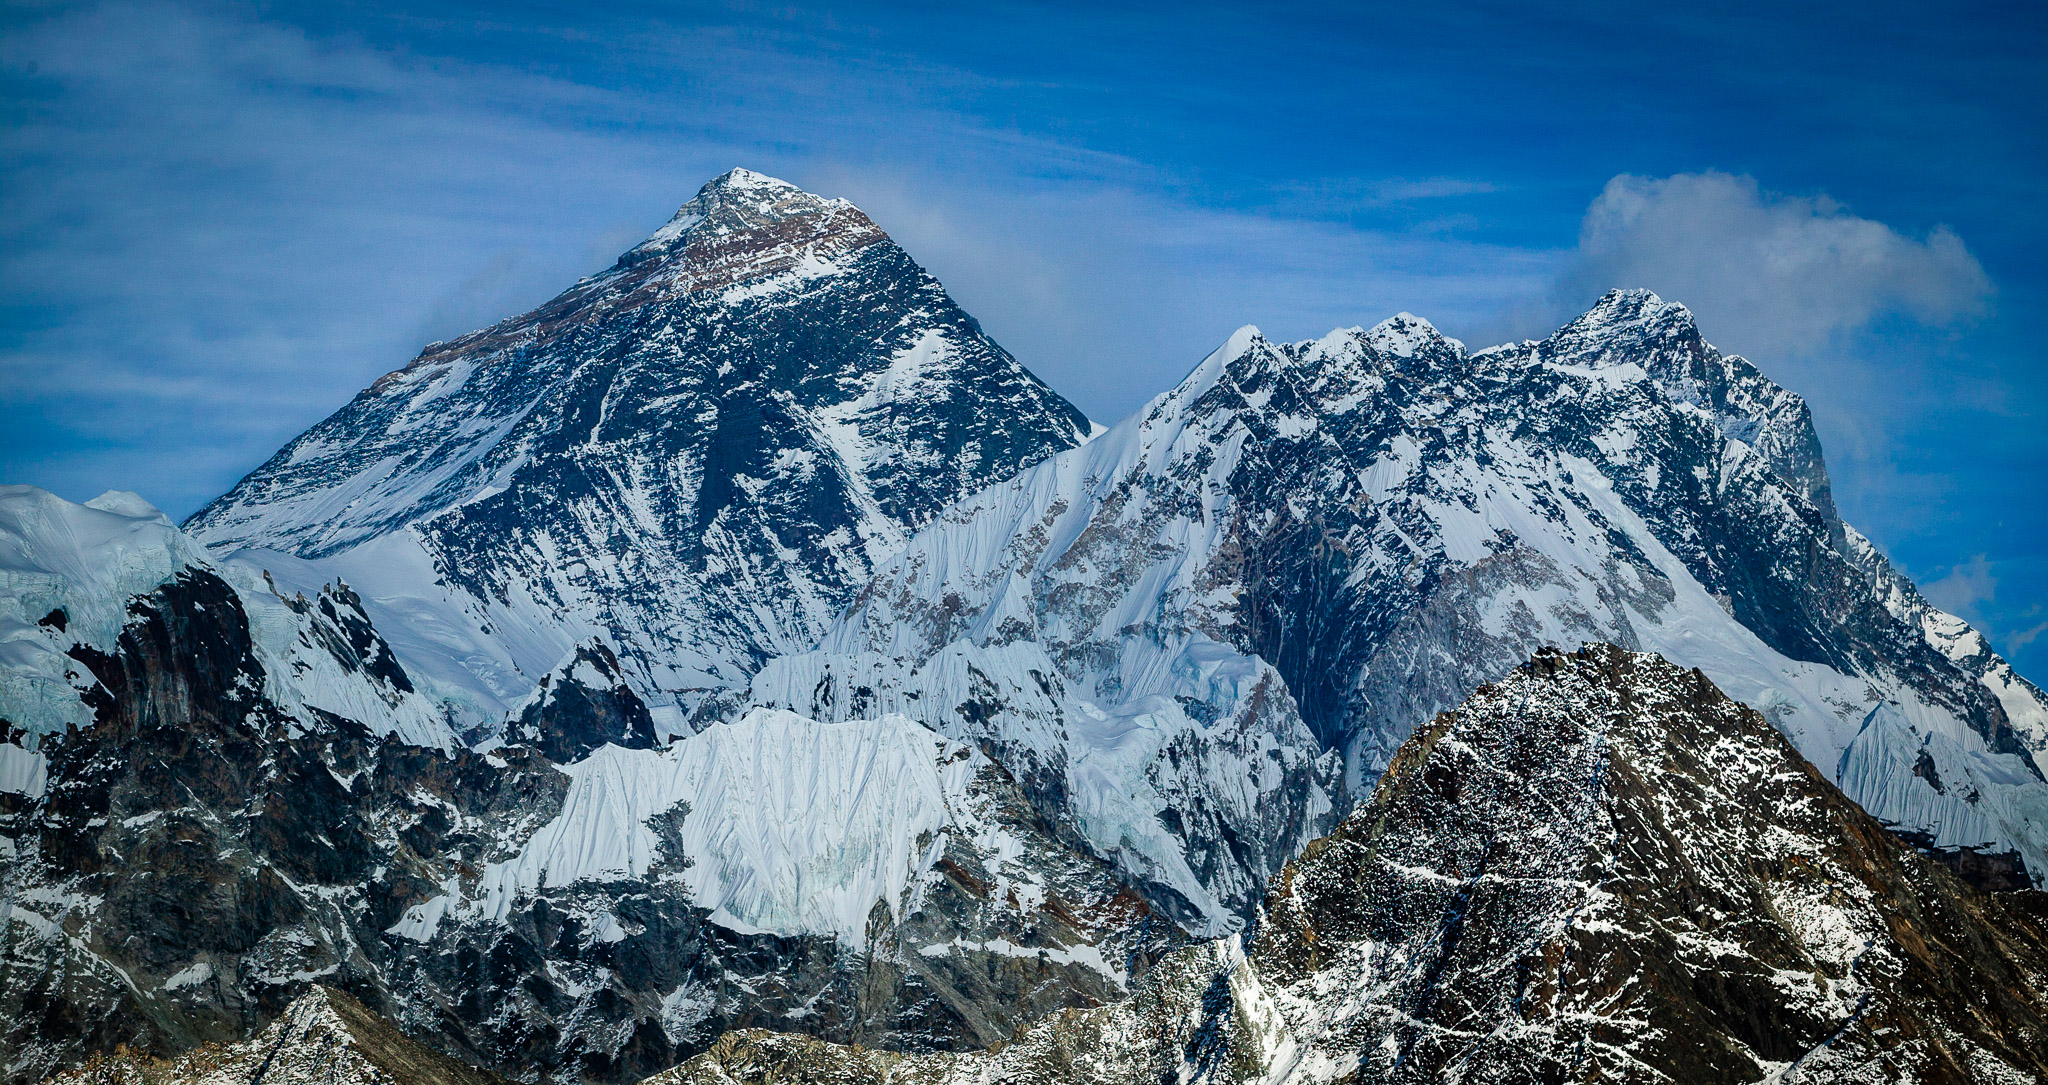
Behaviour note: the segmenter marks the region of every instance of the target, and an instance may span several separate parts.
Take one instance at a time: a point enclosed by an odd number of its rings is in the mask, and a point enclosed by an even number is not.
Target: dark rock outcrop
[[[1121,998],[1120,976],[1140,971],[1174,936],[1102,863],[1063,846],[1000,767],[984,760],[965,792],[978,817],[973,833],[954,827],[914,907],[896,916],[878,902],[866,945],[856,948],[827,936],[742,933],[691,899],[680,840],[688,808],[665,809],[651,820],[663,854],[644,880],[581,879],[511,891],[496,914],[448,915],[563,810],[571,779],[548,755],[574,753],[574,736],[649,739],[629,691],[608,702],[584,681],[535,716],[542,739],[483,752],[418,748],[328,712],[309,725],[279,708],[238,593],[212,572],[191,567],[129,607],[129,621],[108,651],[77,645],[72,658],[92,675],[93,724],[42,739],[51,784],[42,796],[1,795],[0,833],[10,845],[0,984],[0,1049],[7,1051],[6,1081],[30,1083],[96,1051],[166,1058],[199,1044],[232,1043],[264,1028],[317,983],[344,990],[433,1050],[530,1081],[630,1081],[678,1061],[729,1028],[797,1025],[838,1040],[913,1049],[981,1046],[1048,1012]],[[354,657],[371,662],[382,655],[367,643]]]
[[[568,763],[607,743],[629,748],[647,749],[657,745],[654,724],[647,707],[627,683],[612,652],[601,643],[580,647],[558,670],[542,678],[539,688],[505,731],[505,742],[531,746],[551,761]]]
[[[260,1035],[240,1043],[206,1045],[168,1060],[126,1051],[96,1057],[84,1066],[57,1076],[53,1085],[501,1085],[504,1079],[451,1060],[409,1038],[342,990],[317,986],[297,1000]]]

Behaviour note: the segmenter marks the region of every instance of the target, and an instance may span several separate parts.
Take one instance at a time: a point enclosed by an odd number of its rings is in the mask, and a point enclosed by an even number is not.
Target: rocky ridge
[[[914,1056],[842,1048],[798,1036],[737,1032],[649,1085],[1145,1081],[1294,1083],[1323,1081],[2026,1082],[2048,1075],[2048,939],[2040,907],[1974,889],[1904,845],[1818,773],[1761,714],[1724,696],[1702,673],[1609,645],[1543,653],[1410,737],[1366,801],[1276,878],[1255,933],[1188,948],[1163,961],[1125,1004],[1052,1016],[983,1054]]]
[[[207,1045],[171,1059],[155,1059],[126,1052],[96,1057],[84,1066],[57,1076],[54,1085],[494,1085],[503,1079],[448,1059],[406,1037],[347,994],[330,988],[316,987],[296,1001],[258,1036],[240,1043]]]

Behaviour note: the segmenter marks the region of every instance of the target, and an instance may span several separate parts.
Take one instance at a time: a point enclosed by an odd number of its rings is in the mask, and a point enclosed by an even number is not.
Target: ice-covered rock
[[[312,597],[286,597],[258,571],[221,566],[159,511],[134,494],[111,492],[84,504],[72,503],[33,486],[0,486],[0,722],[31,751],[44,736],[92,726],[94,697],[106,694],[80,652],[114,655],[135,617],[133,605],[159,588],[179,580],[217,581],[246,620],[250,645],[259,663],[258,692],[300,728],[316,723],[322,713],[347,717],[419,745],[447,748],[454,743],[441,706],[417,691],[345,583],[316,585]]]

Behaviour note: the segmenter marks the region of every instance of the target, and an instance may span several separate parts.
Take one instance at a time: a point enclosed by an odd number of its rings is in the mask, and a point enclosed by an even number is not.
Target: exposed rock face
[[[571,661],[519,721],[521,739],[490,750],[413,745],[393,723],[412,702],[402,668],[382,678],[390,653],[341,587],[310,601],[234,584],[162,518],[92,509],[24,490],[1,504],[0,548],[10,559],[0,610],[12,642],[57,651],[49,637],[82,637],[57,654],[67,668],[6,702],[0,756],[0,836],[7,858],[0,921],[0,1039],[8,1082],[37,1082],[59,1067],[121,1045],[155,1057],[251,1035],[317,982],[343,986],[430,1047],[525,1080],[630,1080],[672,1064],[729,1028],[777,1024],[849,1041],[926,1049],[985,1045],[1046,1011],[1111,1001],[1173,935],[1105,865],[1064,845],[998,764],[903,718],[831,726],[771,712],[650,749],[647,711],[596,650]],[[144,589],[111,619],[88,591],[122,579]],[[44,693],[59,681],[91,716],[83,726]],[[325,706],[381,706],[375,729]],[[54,597],[70,618],[38,625]]]
[[[1096,848],[1135,856],[1126,867],[1216,920],[1248,909],[1270,872],[1379,773],[1412,729],[1543,646],[1601,640],[1663,652],[1762,709],[1807,757],[1880,818],[1951,852],[1968,848],[2037,883],[2048,870],[2048,790],[2036,759],[2048,751],[2048,703],[1959,619],[1933,609],[1837,514],[1804,402],[1701,339],[1687,311],[1644,292],[1617,292],[1547,339],[1472,353],[1413,316],[1286,345],[1244,328],[1178,386],[1102,436],[949,508],[878,575],[813,652],[772,661],[754,681],[753,700],[826,716],[848,703],[877,703],[955,735],[1028,750],[1077,811],[1103,793],[1083,767],[1092,759],[1119,763],[1116,807],[1159,816],[1079,819]],[[1326,749],[1346,756],[1349,787],[1334,787],[1314,766]],[[1220,749],[1270,735],[1274,762]],[[981,696],[963,696],[962,664],[979,671]],[[1247,792],[1245,764],[1263,766]]]
[[[670,734],[684,729],[682,716],[719,690],[740,689],[765,657],[809,648],[856,588],[940,507],[1084,438],[1091,424],[989,339],[943,288],[856,208],[741,169],[714,180],[648,240],[538,310],[427,350],[292,443],[186,524],[197,539],[297,585],[345,577],[412,673],[467,710],[469,723],[492,725],[577,647],[603,640]]]
[[[644,702],[631,690],[612,651],[600,642],[579,648],[556,672],[546,676],[506,728],[504,742],[534,746],[545,758],[560,763],[575,761],[606,744],[643,750],[657,745],[654,724]]]
[[[1567,655],[1544,653],[1410,738],[1366,802],[1276,879],[1248,953],[1241,936],[1182,951],[1159,965],[1128,1004],[1047,1018],[998,1051],[920,1058],[839,1048],[807,1038],[740,1032],[654,1082],[664,1085],[806,1082],[1389,1081],[1834,1081],[2021,1082],[2048,1076],[2048,936],[2038,911],[1974,889],[1905,846],[1806,763],[1762,715],[1723,696],[1701,673],[1606,645]]]
[[[291,1004],[280,1017],[256,1037],[242,1043],[206,1045],[171,1060],[126,1053],[97,1057],[85,1066],[58,1076],[54,1085],[493,1085],[503,1079],[451,1060],[410,1039],[341,990],[317,986]]]

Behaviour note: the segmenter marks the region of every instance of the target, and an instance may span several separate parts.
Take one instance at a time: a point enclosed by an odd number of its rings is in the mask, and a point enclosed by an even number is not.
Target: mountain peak
[[[1697,360],[1709,351],[1692,312],[1683,305],[1666,301],[1647,289],[1618,289],[1607,292],[1589,309],[1557,330],[1544,344],[1544,354],[1552,361],[1603,368],[1628,363],[1640,364],[1647,372],[1668,376],[1685,367],[1682,360]]]
[[[1463,343],[1444,335],[1426,319],[1404,311],[1372,327],[1362,335],[1363,340],[1380,353],[1403,358],[1415,359],[1446,352],[1454,356],[1463,356],[1465,348]]]
[[[1633,326],[1656,330],[1684,328],[1696,332],[1696,321],[1690,310],[1682,304],[1666,301],[1652,291],[1645,289],[1613,289],[1604,294],[1592,307],[1569,323],[1560,333],[1575,329],[1585,332],[1608,334]]]
[[[763,271],[783,271],[804,254],[825,258],[888,239],[886,234],[848,200],[818,196],[786,181],[737,167],[709,181],[658,230],[619,258],[619,269],[632,268],[657,258],[679,256],[690,277],[719,285]]]
[[[788,191],[803,192],[800,188],[784,180],[741,167],[736,167],[706,183],[698,195],[714,191],[750,192],[759,191]]]

